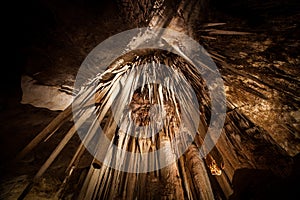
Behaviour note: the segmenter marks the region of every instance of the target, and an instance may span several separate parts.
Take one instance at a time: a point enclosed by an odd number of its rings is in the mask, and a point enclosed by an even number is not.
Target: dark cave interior
[[[299,35],[300,5],[298,0],[268,0],[263,2],[256,0],[210,0],[207,4],[203,17],[193,27],[196,39],[209,51],[214,51],[221,55],[229,67],[220,65],[220,71],[225,82],[227,99],[235,106],[229,108],[224,129],[234,133],[233,139],[241,142],[235,146],[220,147],[221,154],[225,159],[225,172],[222,179],[208,174],[215,199],[295,199],[299,196],[300,160],[300,74]],[[69,121],[64,127],[60,128],[54,138],[42,143],[21,161],[17,163],[11,162],[22,149],[62,111],[54,110],[21,102],[23,93],[21,85],[24,74],[36,80],[35,84],[50,87],[72,86],[78,69],[86,56],[96,45],[111,36],[126,30],[147,25],[146,21],[149,10],[145,10],[142,6],[135,8],[126,7],[126,2],[147,2],[149,1],[112,0],[30,0],[28,1],[12,1],[1,7],[8,11],[3,18],[7,26],[4,30],[6,43],[8,42],[3,69],[3,75],[1,79],[0,119],[1,199],[16,199],[23,190],[26,182],[32,178],[62,138],[65,132],[73,125]],[[74,136],[69,143],[44,175],[42,180],[34,186],[30,193],[25,199],[59,199],[56,194],[64,180],[66,168],[80,142],[78,136]],[[65,189],[62,199],[77,199],[84,178],[91,164],[92,157],[86,151],[83,157]],[[205,30],[204,25],[211,23],[226,23],[217,30],[228,31],[250,32],[250,35],[211,34]],[[162,194],[156,194],[148,199],[169,199]],[[235,155],[231,156],[224,153],[226,148],[234,150]],[[246,128],[242,123],[245,118],[248,124]],[[233,167],[226,172],[228,164]]]

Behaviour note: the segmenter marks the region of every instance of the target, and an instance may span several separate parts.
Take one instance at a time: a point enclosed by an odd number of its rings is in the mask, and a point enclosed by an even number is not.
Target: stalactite
[[[287,132],[281,131],[273,133],[274,128],[266,126],[268,119],[260,119],[245,105],[241,106],[240,97],[247,99],[248,92],[251,98],[257,98],[266,100],[270,98],[270,90],[282,93],[279,99],[291,98],[295,106],[299,101],[297,90],[285,90],[279,85],[273,84],[270,78],[257,78],[257,73],[247,69],[243,70],[236,69],[225,62],[226,57],[222,53],[211,50],[207,52],[218,65],[227,89],[227,108],[226,119],[221,135],[214,148],[202,158],[199,152],[209,126],[211,107],[207,86],[199,73],[195,72],[192,63],[188,62],[188,56],[180,50],[179,43],[172,43],[162,32],[161,37],[174,48],[178,50],[178,55],[165,51],[149,49],[128,53],[109,65],[101,75],[88,80],[76,94],[76,100],[73,106],[73,117],[80,120],[79,126],[88,126],[86,135],[83,139],[85,143],[91,144],[96,150],[95,157],[89,163],[88,173],[83,173],[79,187],[80,193],[74,198],[83,199],[213,199],[231,198],[234,191],[233,180],[237,170],[243,168],[270,170],[280,176],[288,176],[291,172],[292,161],[291,157],[299,152],[299,145],[289,144],[283,144],[286,138],[297,138],[296,128],[280,122]],[[205,40],[215,40],[218,35],[239,35],[244,36],[251,32],[223,30],[215,28],[224,25],[224,23],[204,23],[205,19],[206,1],[186,0],[179,1],[159,0],[153,1],[149,0],[139,1],[122,0],[120,5],[128,20],[133,21],[137,27],[145,25],[154,30],[164,27],[179,31],[199,40],[200,44]],[[151,67],[147,67],[146,63],[159,68],[165,65],[177,73],[178,77],[185,77],[192,88],[198,91],[196,95],[199,105],[197,113],[200,117],[199,128],[193,133],[187,132],[186,136],[180,136],[177,141],[179,145],[174,147],[170,141],[180,133],[179,125],[182,120],[181,115],[187,106],[187,97],[180,99],[176,93],[174,85],[169,80],[172,90],[168,90],[157,84],[153,84],[149,79]],[[71,120],[71,105],[62,112],[23,149],[17,157],[17,161],[21,160],[43,141],[51,140],[52,136],[67,122]],[[160,166],[159,158],[153,158],[154,162],[144,159],[144,165],[139,164],[140,154],[152,152],[164,147],[165,158],[172,160],[177,150],[186,148],[184,141],[189,140],[194,133],[195,137],[184,153],[173,163],[160,169],[144,173],[133,173],[144,167]],[[74,135],[78,127],[74,125],[66,134],[48,158],[37,172],[32,182],[28,184],[19,198],[25,198],[32,188],[40,179]],[[163,105],[167,115],[163,121],[165,125],[158,134],[152,133],[153,127],[139,132],[136,127],[143,127],[148,125],[151,120],[151,105]],[[60,190],[56,193],[57,197],[62,197],[70,179],[74,174],[86,152],[85,146],[80,144],[66,170],[66,175]],[[115,121],[112,108],[115,104],[119,109],[127,106],[131,116],[123,116],[120,112],[121,124]],[[103,138],[93,139],[99,130],[98,122],[103,130],[104,136],[110,140],[110,144],[101,146],[101,152],[97,150]],[[271,73],[283,82],[297,85],[298,81],[288,76],[282,75],[275,70]],[[105,165],[97,158],[101,158],[116,168],[130,163],[128,168],[132,172],[124,172]],[[127,156],[114,150],[112,144],[137,155]],[[138,37],[130,41],[126,48],[133,49],[140,45]],[[141,88],[133,91],[132,87],[141,77],[144,81]],[[144,136],[150,133],[151,137],[137,138],[129,133],[140,134]],[[131,104],[126,105],[124,100],[132,94]],[[202,23],[203,19],[202,30],[197,30],[197,23]],[[270,156],[270,151],[275,159],[260,154],[265,153]],[[284,139],[275,136],[279,133],[283,133]],[[154,116],[157,121],[163,116]],[[117,83],[123,81],[123,88]],[[91,115],[95,115],[96,119],[91,120]],[[145,11],[139,13],[134,9]],[[208,35],[198,36],[204,32]],[[252,82],[246,85],[245,80]],[[247,95],[243,93],[238,91],[246,91]],[[183,105],[178,104],[182,99]],[[89,72],[85,75],[89,77]]]

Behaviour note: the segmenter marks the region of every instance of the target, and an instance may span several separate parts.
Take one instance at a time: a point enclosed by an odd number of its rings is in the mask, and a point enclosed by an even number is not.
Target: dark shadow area
[[[21,85],[21,74],[27,74],[33,76],[37,76],[37,80],[51,79],[49,72],[54,72],[58,67],[62,71],[66,71],[70,72],[69,68],[78,68],[85,55],[78,56],[79,52],[86,53],[92,49],[90,47],[87,52],[80,50],[85,48],[83,41],[77,42],[79,36],[73,29],[84,30],[81,32],[97,32],[88,26],[93,23],[95,28],[105,22],[95,19],[107,15],[116,15],[116,1],[76,0],[64,0],[60,1],[56,0],[33,0],[25,1],[17,0],[6,3],[1,7],[7,11],[3,13],[3,22],[4,44],[3,49],[5,49],[2,63],[3,71],[5,71],[5,75],[1,77],[0,82],[1,97],[0,98],[0,111],[12,107],[21,100],[22,96]],[[96,44],[107,37],[108,34],[96,40]],[[44,70],[45,74],[36,75]],[[72,58],[64,58],[70,54]],[[65,66],[66,69],[62,69],[61,65]],[[78,62],[71,62],[72,59]],[[114,30],[113,22],[111,26]],[[86,39],[90,42],[91,38]]]
[[[297,199],[300,194],[299,188],[300,168],[300,154],[297,154],[293,159],[294,162],[292,171],[290,175],[286,177],[280,177],[268,170],[244,169],[237,169],[233,177],[233,187],[234,193],[230,196],[229,200],[245,200],[276,199]]]
[[[265,1],[253,0],[224,0],[226,1],[218,0],[210,0],[213,11],[218,11],[232,17],[238,18],[246,21],[248,25],[254,28],[258,26],[263,25],[268,20],[281,16],[291,15],[299,13],[299,9],[300,3],[296,0],[290,0],[286,1],[282,0],[269,0]]]

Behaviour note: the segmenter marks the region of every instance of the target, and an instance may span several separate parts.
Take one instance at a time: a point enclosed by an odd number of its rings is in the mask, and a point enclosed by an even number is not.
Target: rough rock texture
[[[58,88],[60,87],[42,85],[38,84],[37,81],[25,75],[26,76],[22,76],[21,84],[22,92],[22,99],[20,103],[25,104],[30,104],[36,107],[45,108],[56,111],[65,109],[71,104],[73,99],[72,95],[72,91],[73,89],[66,86],[63,87],[65,87],[65,91],[69,91],[69,94],[63,91],[63,88]]]

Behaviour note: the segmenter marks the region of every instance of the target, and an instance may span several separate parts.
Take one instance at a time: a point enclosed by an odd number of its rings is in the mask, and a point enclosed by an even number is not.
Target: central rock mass
[[[131,110],[131,116],[133,120],[137,126],[149,126],[152,119],[152,123],[155,121],[161,123],[167,118],[173,122],[170,123],[175,123],[180,120],[172,120],[173,116],[177,113],[175,111],[176,109],[178,114],[180,110],[176,108],[180,105],[178,103],[176,104],[173,103],[171,98],[166,94],[166,89],[161,90],[162,86],[158,84],[150,84],[146,85],[142,88],[137,89],[134,93],[131,101],[129,106]]]

